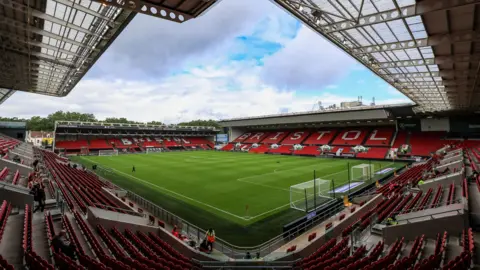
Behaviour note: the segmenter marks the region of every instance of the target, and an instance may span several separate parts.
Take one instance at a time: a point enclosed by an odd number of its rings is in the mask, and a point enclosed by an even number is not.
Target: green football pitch
[[[283,232],[281,227],[306,213],[290,208],[290,186],[312,180],[314,170],[318,179],[333,180],[336,188],[345,187],[352,177],[350,167],[361,164],[373,164],[377,179],[385,175],[377,172],[392,173],[394,168],[402,167],[405,163],[386,161],[376,161],[272,155],[206,151],[187,151],[185,152],[172,152],[111,156],[100,156],[78,157],[74,159],[90,168],[95,163],[101,168],[96,172],[110,171],[104,176],[114,183],[143,197],[188,221],[204,229],[213,227],[220,238],[237,245],[257,245]],[[136,167],[136,172],[132,172],[132,166]]]

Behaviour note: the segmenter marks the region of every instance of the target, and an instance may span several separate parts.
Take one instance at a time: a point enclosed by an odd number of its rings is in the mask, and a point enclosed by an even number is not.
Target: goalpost
[[[306,212],[314,210],[315,206],[320,206],[324,202],[332,198],[331,187],[331,180],[326,180],[318,178],[313,180],[305,182],[290,186],[290,207],[294,209]]]
[[[365,181],[370,179],[373,178],[375,170],[374,165],[375,164],[361,164],[353,166],[352,166],[350,170],[350,177],[352,181],[360,180]]]
[[[118,156],[118,150],[114,149],[116,150],[99,150],[98,155],[99,156]]]

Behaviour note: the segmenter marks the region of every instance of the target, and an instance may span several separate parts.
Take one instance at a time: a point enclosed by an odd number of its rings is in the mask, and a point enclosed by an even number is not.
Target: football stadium
[[[480,75],[480,51],[477,30],[480,20],[480,0],[273,0],[277,7],[290,14],[414,102],[389,105],[364,104],[359,101],[310,111],[221,119],[218,126],[202,126],[57,120],[50,138],[52,149],[26,141],[26,122],[0,121],[0,269],[344,269],[479,269],[480,259],[477,230],[480,226],[480,92],[478,79]],[[217,7],[219,0],[114,1],[66,0],[25,1],[5,0],[0,3],[0,104],[17,91],[59,97],[66,97],[138,13],[180,23],[195,19]]]

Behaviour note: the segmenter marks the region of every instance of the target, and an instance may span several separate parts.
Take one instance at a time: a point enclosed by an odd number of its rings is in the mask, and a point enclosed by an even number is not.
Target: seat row
[[[83,266],[87,265],[87,269],[99,270],[104,269],[108,267],[115,270],[128,270],[132,268],[119,261],[114,258],[108,256],[105,252],[100,243],[87,224],[79,213],[75,211],[74,213],[74,217],[89,245],[92,249],[95,254],[102,264],[90,259],[86,256],[82,254],[79,255],[79,259]]]
[[[11,204],[6,201],[3,201],[1,206],[0,207],[0,244],[2,241],[2,239],[7,222],[9,216],[11,212],[12,207]]]
[[[25,261],[27,266],[31,269],[37,269],[54,270],[54,266],[53,266],[47,261],[38,255],[33,251],[32,232],[32,214],[31,209],[29,205],[25,205],[25,212],[24,221],[23,236],[22,245],[23,251],[25,255]]]
[[[107,186],[96,177],[87,172],[72,168],[68,166],[55,161],[55,154],[50,153],[45,151],[45,161],[54,179],[62,192],[62,193],[71,195],[77,203],[82,211],[86,213],[86,207],[91,206],[106,209],[113,211],[117,211],[121,213],[127,213],[122,210],[116,202],[106,196],[101,189]],[[70,196],[66,195],[69,206],[73,207],[73,204],[70,200]]]

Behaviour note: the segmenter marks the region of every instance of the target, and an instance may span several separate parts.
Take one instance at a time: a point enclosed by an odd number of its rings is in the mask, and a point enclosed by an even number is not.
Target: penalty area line
[[[139,181],[151,186],[156,187],[156,188],[170,193],[175,195],[186,199],[197,203],[215,210],[223,213],[246,221],[247,219],[244,217],[239,216],[224,210],[216,207],[197,200],[168,189],[162,187],[137,177],[125,173],[113,168],[109,168],[112,170]],[[90,159],[83,157],[84,158],[90,161],[92,161]]]

